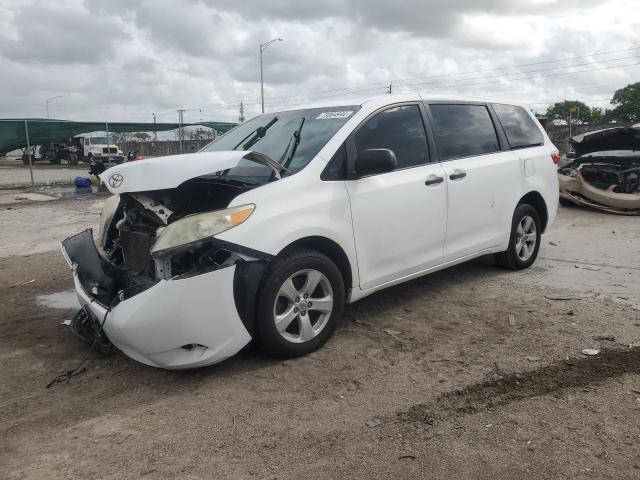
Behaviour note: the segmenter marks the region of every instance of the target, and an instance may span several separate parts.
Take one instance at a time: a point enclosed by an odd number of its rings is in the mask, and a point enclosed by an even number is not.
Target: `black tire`
[[[288,358],[306,355],[320,348],[332,336],[340,322],[345,300],[345,290],[343,278],[339,270],[331,260],[320,252],[308,249],[299,249],[287,253],[273,260],[263,276],[258,297],[256,316],[256,338],[258,346],[269,355],[279,358]],[[280,333],[275,322],[275,315],[281,302],[287,303],[285,310],[300,304],[289,301],[280,292],[281,286],[294,275],[305,270],[320,272],[324,277],[312,293],[308,300],[317,295],[325,295],[326,283],[330,284],[333,301],[332,310],[325,316],[311,305],[302,307],[298,315],[290,324],[290,332]],[[297,326],[298,334],[302,339],[302,319],[304,314],[314,328],[320,328],[316,336],[307,341],[299,340],[288,340],[286,336],[295,336]],[[301,277],[294,277],[293,284],[305,275],[304,272]],[[298,299],[306,301],[301,295]],[[307,313],[303,308],[309,308]]]
[[[537,257],[541,241],[541,233],[542,229],[539,215],[536,209],[532,206],[528,204],[519,204],[515,210],[512,221],[511,233],[508,248],[506,251],[499,253],[495,255],[496,262],[500,267],[516,270],[526,269],[533,264]],[[535,245],[532,246],[532,251],[528,248],[530,255],[524,259],[519,253],[517,246],[518,228],[520,224],[527,217],[531,218],[535,225]]]
[[[78,156],[76,153],[72,153],[71,155],[70,153],[69,159],[68,161],[70,165],[77,165],[78,163]]]

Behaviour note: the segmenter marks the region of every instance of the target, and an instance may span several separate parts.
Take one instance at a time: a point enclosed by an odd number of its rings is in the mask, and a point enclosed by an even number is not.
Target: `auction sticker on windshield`
[[[327,112],[323,112],[318,115],[315,119],[340,119],[347,118],[352,115],[353,111],[331,111]]]

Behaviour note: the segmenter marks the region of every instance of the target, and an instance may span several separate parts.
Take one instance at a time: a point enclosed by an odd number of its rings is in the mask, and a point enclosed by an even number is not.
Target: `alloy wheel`
[[[276,328],[280,335],[290,342],[299,343],[308,342],[317,336],[327,324],[332,312],[334,303],[334,297],[331,284],[326,276],[318,270],[306,269],[295,273],[285,280],[279,289],[275,299],[273,310],[273,318]]]
[[[516,232],[515,245],[516,253],[519,259],[524,262],[528,261],[534,253],[537,241],[537,233],[536,224],[532,216],[526,215],[519,222]]]

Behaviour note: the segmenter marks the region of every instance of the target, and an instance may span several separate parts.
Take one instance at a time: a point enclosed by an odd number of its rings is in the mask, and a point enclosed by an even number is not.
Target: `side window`
[[[357,152],[369,149],[389,149],[394,152],[398,161],[398,168],[405,168],[424,164],[428,162],[429,156],[425,128],[419,107],[415,105],[405,105],[391,108],[377,114],[360,127],[355,135],[355,141]]]
[[[347,150],[344,142],[339,149],[334,154],[321,174],[321,180],[345,180],[346,178]]]
[[[494,110],[503,128],[508,141],[511,148],[522,148],[544,144],[544,138],[539,128],[529,114],[521,107],[502,104],[493,104]]]
[[[85,137],[84,142],[85,145],[89,145],[89,138],[87,137]]]
[[[432,114],[434,131],[441,160],[446,160],[491,153],[499,150],[499,144],[496,132],[489,112],[485,105],[455,104],[430,104],[429,108]]]

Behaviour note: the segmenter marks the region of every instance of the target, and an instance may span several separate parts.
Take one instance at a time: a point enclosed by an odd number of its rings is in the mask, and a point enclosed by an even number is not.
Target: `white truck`
[[[47,160],[53,164],[60,164],[63,160],[70,164],[74,165],[81,161],[90,163],[93,160],[99,160],[105,163],[112,163],[117,164],[122,163],[124,156],[122,151],[115,143],[112,137],[88,135],[78,135],[59,142],[52,142],[46,145],[42,145],[39,151],[41,160]],[[23,162],[28,164],[28,157],[23,154]]]
[[[73,138],[78,140],[82,149],[82,160],[85,161],[90,162],[93,158],[105,160],[110,157],[110,160],[114,163],[122,163],[124,156],[122,151],[115,143],[112,137],[103,136],[81,135]]]

